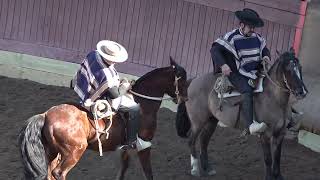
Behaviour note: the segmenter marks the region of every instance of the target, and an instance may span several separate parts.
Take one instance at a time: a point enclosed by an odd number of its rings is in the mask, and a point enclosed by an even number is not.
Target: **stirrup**
[[[122,145],[118,147],[119,150],[123,150],[124,151],[129,150],[136,149],[136,141],[134,141],[128,144]]]

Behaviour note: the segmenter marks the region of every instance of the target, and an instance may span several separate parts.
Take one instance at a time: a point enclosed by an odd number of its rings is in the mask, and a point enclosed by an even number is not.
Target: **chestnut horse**
[[[68,173],[77,163],[87,148],[98,151],[98,145],[96,137],[96,130],[91,116],[80,105],[62,104],[53,107],[41,114],[35,115],[28,119],[26,124],[22,129],[19,135],[19,142],[20,150],[24,167],[24,172],[26,179],[48,179],[65,180]],[[157,113],[160,107],[163,95],[167,94],[173,98],[184,100],[187,96],[186,71],[170,58],[170,66],[156,69],[139,78],[132,87],[132,91],[135,92],[134,99],[140,106],[140,124],[137,135],[143,142],[149,143],[154,137],[156,126]],[[109,131],[110,135],[107,140],[104,135],[100,137],[102,143],[103,151],[113,151],[126,142],[125,128],[126,124],[122,116],[118,113],[113,116],[113,123]],[[153,180],[152,169],[150,159],[150,147],[147,147],[137,152],[146,179]],[[127,150],[121,150],[121,167],[117,176],[118,179],[123,179],[128,166],[129,156]],[[101,118],[98,123],[102,131],[106,126],[106,122]]]

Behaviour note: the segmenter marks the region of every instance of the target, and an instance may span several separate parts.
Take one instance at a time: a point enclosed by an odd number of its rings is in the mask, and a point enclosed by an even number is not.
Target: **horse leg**
[[[69,148],[63,148],[63,151],[59,152],[61,153],[61,160],[57,166],[54,169],[52,173],[52,174],[56,180],[65,180],[68,172],[73,168],[80,159],[87,147],[87,144],[82,144],[82,145],[67,147]]]
[[[138,135],[138,136],[141,140],[149,142],[153,139],[155,133],[156,127],[156,122],[157,114],[155,113],[147,114],[143,114],[142,112],[140,129]],[[151,148],[149,147],[141,147],[144,149],[140,149],[138,152],[138,156],[140,161],[140,163],[144,172],[144,174],[147,180],[152,180],[153,178],[152,168],[151,163],[150,157],[151,153]]]
[[[196,148],[196,141],[201,131],[201,128],[199,127],[195,127],[197,128],[192,128],[191,135],[189,141],[189,146],[191,153],[191,175],[196,176],[200,176],[204,173],[201,172],[202,169],[199,167],[201,166],[198,158],[197,158],[198,156]]]
[[[48,174],[47,179],[50,180],[55,180],[55,179],[52,175],[52,173],[53,169],[57,166],[59,162],[60,154],[56,153],[51,155],[50,155],[48,159],[49,159],[48,168]]]
[[[124,178],[125,173],[129,165],[129,161],[130,159],[129,155],[127,151],[122,151],[121,154],[121,167],[119,171],[117,176],[117,180],[123,180]]]
[[[138,152],[138,156],[142,167],[146,178],[148,180],[153,180],[153,177],[152,170],[150,157],[151,153],[151,148],[147,148],[147,149],[142,150]]]
[[[264,134],[260,136],[260,140],[261,142],[264,155],[265,166],[266,170],[265,180],[273,180],[272,177],[272,168],[271,170],[272,162],[271,145],[270,143],[271,139],[265,134]]]
[[[217,126],[218,121],[216,118],[212,117],[211,117],[209,121],[208,121],[203,129],[200,134],[200,158],[201,166],[204,171],[207,175],[212,175],[216,174],[216,172],[213,168],[209,166],[207,149],[210,139],[214,132]]]
[[[281,133],[277,136],[273,136],[272,143],[273,164],[272,168],[273,174],[274,179],[277,180],[284,180],[283,176],[281,174],[280,167],[281,155],[282,143],[284,138],[285,132]]]

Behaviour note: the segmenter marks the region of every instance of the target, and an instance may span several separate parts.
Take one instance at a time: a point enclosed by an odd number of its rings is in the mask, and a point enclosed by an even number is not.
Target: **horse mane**
[[[155,69],[147,73],[141,77],[137,79],[137,80],[133,86],[135,86],[135,85],[140,83],[145,80],[148,79],[148,78],[153,76],[153,74],[158,73],[160,71],[162,71],[170,67],[172,66],[170,66],[168,67],[164,67]]]
[[[295,57],[295,53],[293,52],[287,51],[281,54],[280,55],[275,61],[271,67],[269,71],[269,73],[272,69],[277,68],[277,69],[279,68],[288,61],[292,59],[298,59]]]

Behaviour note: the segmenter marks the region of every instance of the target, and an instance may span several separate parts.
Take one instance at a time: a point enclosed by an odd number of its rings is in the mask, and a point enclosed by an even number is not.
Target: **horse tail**
[[[185,102],[183,102],[178,105],[176,117],[176,123],[175,123],[178,136],[182,137],[183,138],[187,138],[188,136],[188,131],[190,130],[191,126],[190,120],[188,115],[186,107]]]
[[[20,132],[18,141],[22,160],[24,166],[24,170],[25,178],[28,179],[42,180],[47,178],[48,168],[48,162],[42,141],[42,129],[44,125],[45,119],[45,114],[38,114],[33,116],[27,120],[27,124],[22,128]]]

